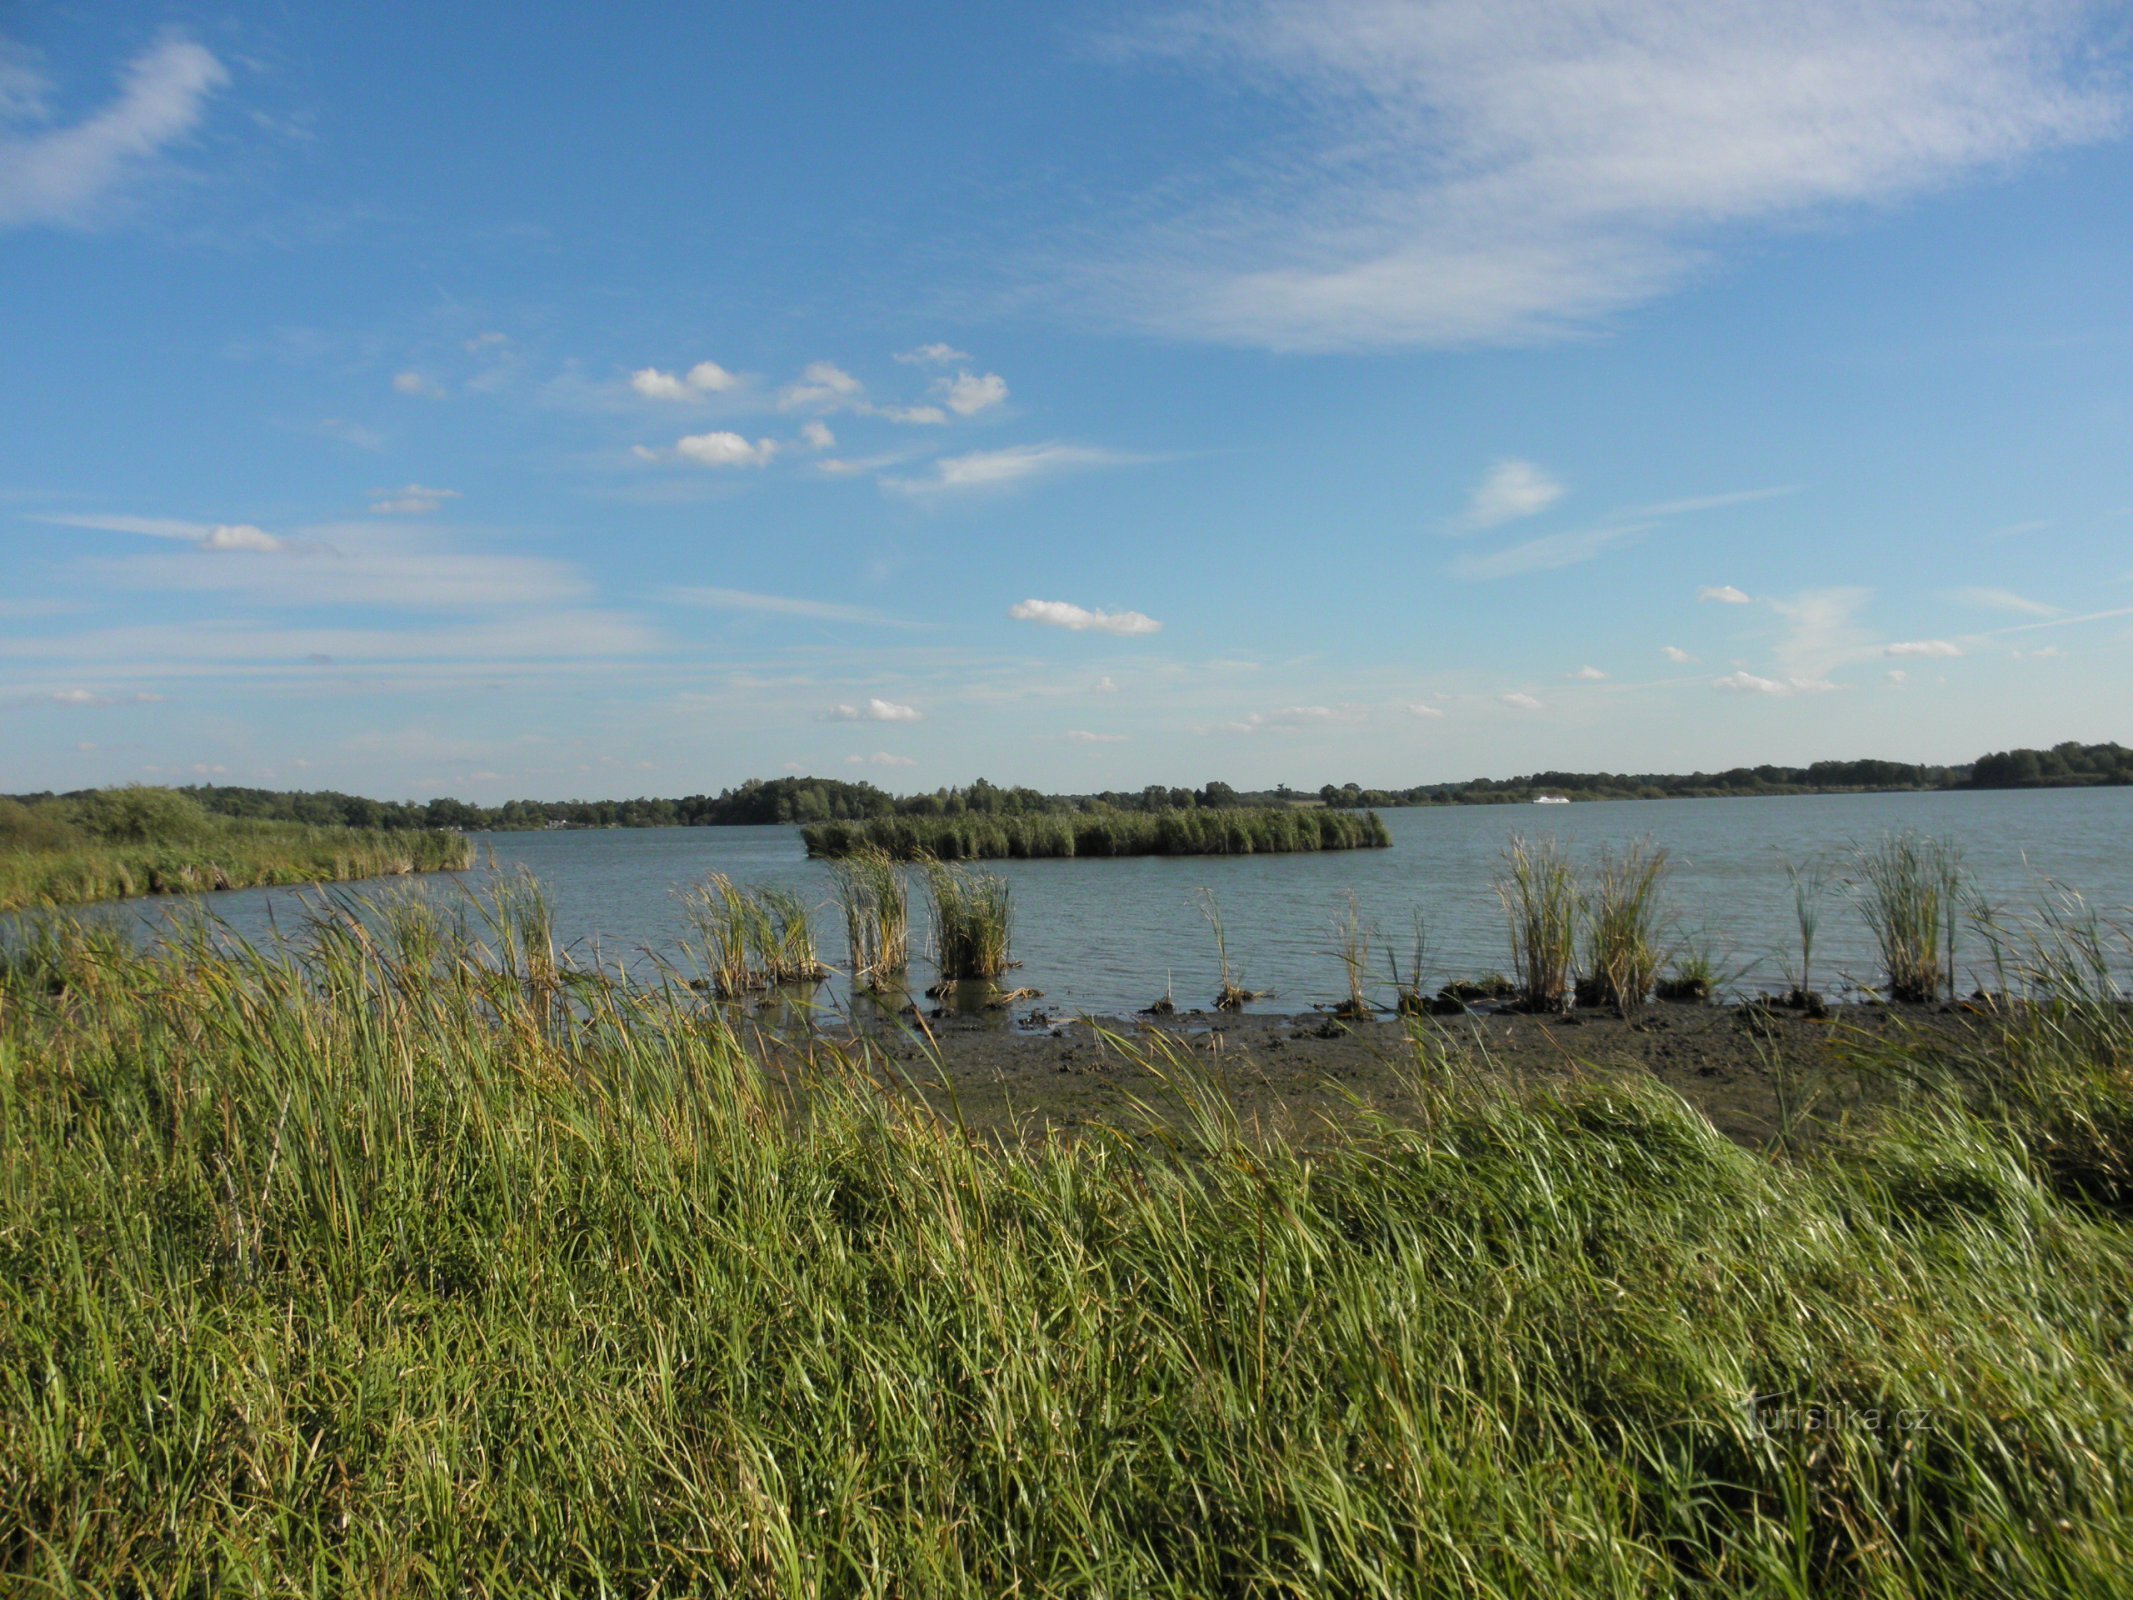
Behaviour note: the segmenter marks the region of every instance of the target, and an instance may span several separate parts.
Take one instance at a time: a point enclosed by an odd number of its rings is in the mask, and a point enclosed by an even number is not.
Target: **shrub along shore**
[[[461,835],[439,830],[385,831],[231,819],[206,812],[187,796],[168,790],[137,788],[93,792],[87,796],[28,805],[0,799],[0,913],[135,896],[356,880],[428,871],[463,870],[473,865],[473,845]]]
[[[962,860],[1057,857],[1109,857],[1143,855],[1240,855],[1390,847],[1390,835],[1376,813],[1268,806],[1137,812],[1115,811],[879,818],[865,821],[813,823],[802,829],[808,855],[836,859],[866,851],[884,852],[897,860]]]
[[[1885,1039],[1872,1048],[1890,1103],[1800,1149],[1743,1150],[1650,1079],[1583,1069],[1551,1087],[1503,1079],[1421,1020],[1408,1025],[1411,1115],[1352,1114],[1296,1143],[1242,1127],[1218,1083],[1181,1046],[1114,1039],[1169,1087],[1134,1119],[1067,1138],[976,1138],[905,1091],[864,1043],[816,1034],[789,1047],[683,984],[623,985],[557,952],[538,893],[507,879],[453,914],[420,895],[325,903],[287,947],[258,953],[209,938],[144,953],[113,931],[49,921],[0,959],[0,1580],[41,1593],[1454,1594],[1997,1596],[2117,1593],[2133,1563],[2133,1029],[2121,1007],[2049,988],[1952,1047]]]

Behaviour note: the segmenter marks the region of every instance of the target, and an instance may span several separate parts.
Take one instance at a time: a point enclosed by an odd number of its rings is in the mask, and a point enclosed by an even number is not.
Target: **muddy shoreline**
[[[933,1015],[888,1012],[803,1028],[806,1040],[865,1052],[888,1080],[902,1082],[938,1109],[976,1128],[1037,1134],[1144,1124],[1148,1108],[1180,1103],[1173,1063],[1189,1065],[1220,1088],[1246,1126],[1293,1135],[1373,1109],[1396,1117],[1418,1103],[1418,1072],[1542,1084],[1581,1075],[1641,1074],[1668,1086],[1735,1142],[1760,1149],[1790,1124],[1828,1131],[1901,1089],[1902,1077],[1884,1065],[1896,1049],[1951,1057],[1998,1025],[1988,1016],[1936,1006],[1844,1005],[1817,1016],[1756,1004],[1653,1004],[1626,1018],[1596,1010],[1549,1016],[1480,1011],[1451,1016],[1349,1021],[1328,1014],[1270,1015],[1190,1011],[1155,1018],[1047,1017],[1038,1002],[1007,1011]],[[758,1024],[773,1057],[802,1043],[797,1035]]]

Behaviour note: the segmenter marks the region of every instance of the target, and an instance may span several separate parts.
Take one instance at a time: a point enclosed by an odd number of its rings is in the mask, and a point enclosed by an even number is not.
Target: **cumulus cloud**
[[[418,371],[404,370],[394,376],[391,386],[396,393],[409,396],[439,398],[444,393],[441,388]]]
[[[1269,733],[1294,733],[1327,727],[1356,725],[1366,720],[1364,712],[1352,706],[1296,705],[1265,712],[1253,711],[1235,721],[1221,725],[1218,731],[1243,734]]]
[[[1515,709],[1524,710],[1537,710],[1542,708],[1542,702],[1532,695],[1521,691],[1503,693],[1499,698],[1502,704]]]
[[[1584,682],[1598,682],[1607,680],[1608,673],[1591,665],[1585,665],[1566,675],[1570,680]]]
[[[212,96],[230,82],[229,73],[212,53],[195,42],[171,36],[134,57],[121,72],[119,96],[103,109],[69,126],[42,126],[50,83],[28,66],[0,61],[7,83],[0,87],[0,227],[42,224],[85,226],[100,220],[127,190],[152,173],[164,151],[196,130]]]
[[[918,479],[883,478],[884,485],[911,494],[956,493],[1002,489],[1035,479],[1071,471],[1135,462],[1141,458],[1112,450],[1059,443],[1049,443],[1011,447],[944,458],[936,463],[930,476]]]
[[[1077,632],[1097,632],[1119,636],[1153,635],[1162,629],[1160,622],[1138,611],[1111,612],[1089,609],[1063,601],[1027,599],[1010,607],[1009,616],[1014,619]]]
[[[1752,603],[1750,596],[1732,585],[1699,587],[1696,597],[1697,603],[1713,603],[1733,605],[1744,605]]]
[[[461,498],[459,492],[447,489],[426,487],[418,484],[408,484],[396,490],[375,490],[369,509],[374,515],[426,515],[438,511],[444,501]]]
[[[1128,739],[1126,735],[1111,733],[1103,733],[1077,729],[1068,731],[1065,737],[1072,742],[1088,745],[1123,743]]]
[[[189,542],[204,551],[269,553],[286,549],[284,541],[251,524],[210,524],[179,519],[113,515],[52,514],[34,519],[53,525]]]
[[[933,342],[896,354],[894,358],[898,362],[911,365],[948,365],[971,360],[969,354],[943,342]]]
[[[847,765],[867,765],[894,768],[912,767],[916,764],[913,758],[884,751],[877,751],[871,754],[853,754],[845,757]]]
[[[1534,463],[1510,457],[1495,463],[1471,492],[1467,508],[1455,526],[1461,530],[1479,531],[1538,514],[1552,506],[1566,492],[1563,485]]]
[[[802,426],[800,432],[802,441],[807,448],[818,451],[833,449],[837,441],[831,429],[819,419],[811,419]]]
[[[893,404],[865,407],[866,413],[898,424],[924,426],[941,426],[948,422],[948,414],[939,407],[928,404],[905,405]]]
[[[674,457],[710,468],[745,467],[761,468],[767,466],[781,448],[776,440],[766,438],[751,442],[735,432],[720,430],[679,438],[670,451]],[[665,453],[638,445],[633,451],[641,460],[663,460]]]
[[[1405,708],[1408,714],[1419,719],[1442,719],[1445,714],[1443,710],[1427,703],[1417,702],[1407,704]]]
[[[1092,692],[1106,694],[1118,692],[1119,687],[1115,680],[1106,674],[1100,677],[1092,687]]]
[[[968,371],[962,371],[952,378],[941,378],[930,387],[957,416],[967,418],[1005,402],[1009,395],[1008,385],[996,374],[974,375]]]
[[[816,361],[806,366],[800,377],[780,391],[777,402],[782,410],[815,410],[827,412],[860,406],[864,399],[864,385],[851,374],[827,361]]]
[[[1886,674],[1886,680],[1892,687],[1904,687],[1908,682],[1908,672],[1902,669],[1890,669]]]
[[[715,362],[707,360],[696,363],[684,373],[676,374],[649,367],[632,372],[629,385],[638,394],[647,398],[672,402],[690,402],[701,398],[706,394],[726,392],[737,388],[743,380]]]
[[[253,525],[237,524],[211,526],[198,543],[201,549],[213,552],[274,552],[284,548],[282,540]]]
[[[1674,645],[1661,646],[1661,653],[1668,662],[1679,665],[1695,664],[1699,658]]]
[[[915,707],[870,697],[861,707],[840,703],[822,714],[821,720],[844,722],[912,723],[922,720],[922,715]]]
[[[1200,186],[1171,175],[1155,217],[1086,274],[1115,313],[1170,333],[1287,350],[1525,343],[1572,335],[1675,288],[1753,232],[1887,203],[2047,150],[2097,141],[2123,126],[2126,91],[2108,33],[2114,9],[2095,0],[2002,0],[1862,6],[1850,0],[1709,0],[1689,8],[1663,0],[1436,0],[1231,0],[1146,28],[1137,43],[1233,84],[1261,88],[1286,111],[1263,136],[1279,146],[1228,148]]]
[[[1943,640],[1925,640],[1893,643],[1884,646],[1882,654],[1892,657],[1911,657],[1952,658],[1962,656],[1963,652],[1955,643]]]
[[[1779,696],[1832,691],[1836,686],[1827,680],[1799,678],[1780,680],[1755,675],[1742,670],[1714,680],[1713,687],[1721,692]]]

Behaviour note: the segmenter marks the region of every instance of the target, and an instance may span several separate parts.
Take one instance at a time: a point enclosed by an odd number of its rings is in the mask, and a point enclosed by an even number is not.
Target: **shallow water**
[[[1217,894],[1242,982],[1274,994],[1255,1009],[1297,1012],[1345,993],[1334,925],[1350,889],[1385,936],[1371,958],[1382,985],[1387,942],[1407,966],[1414,909],[1427,917],[1426,971],[1432,984],[1508,967],[1504,917],[1491,885],[1512,835],[1557,835],[1580,861],[1644,837],[1669,850],[1674,865],[1665,899],[1676,938],[1708,947],[1738,989],[1780,986],[1797,939],[1785,863],[1911,827],[1957,841],[1978,887],[1996,907],[2035,905],[2052,881],[2079,891],[2092,909],[2123,924],[2133,917],[2133,788],[2083,790],[1643,801],[1390,810],[1382,814],[1396,843],[1388,850],[1232,858],[1158,857],[989,863],[1010,881],[1015,901],[1014,950],[1023,965],[1010,981],[1044,991],[1046,1009],[1121,1014],[1146,1006],[1170,986],[1181,1009],[1210,1004],[1217,985],[1214,943],[1194,896],[1203,886]],[[715,870],[742,882],[795,886],[817,903],[824,959],[841,960],[844,942],[826,864],[808,861],[794,827],[579,831],[475,835],[484,860],[531,869],[550,890],[558,939],[582,957],[643,967],[647,949],[671,956],[685,925],[675,891]],[[1873,943],[1847,887],[1830,894],[1816,950],[1815,985],[1834,994],[1874,975]],[[307,891],[280,889],[194,896],[238,933],[255,940],[292,925]],[[164,898],[100,909],[156,927],[179,901]],[[1958,957],[1966,975],[1988,967],[1982,941],[1970,934]],[[457,894],[481,878],[426,878],[426,893]],[[923,894],[914,892],[913,950],[924,949]]]

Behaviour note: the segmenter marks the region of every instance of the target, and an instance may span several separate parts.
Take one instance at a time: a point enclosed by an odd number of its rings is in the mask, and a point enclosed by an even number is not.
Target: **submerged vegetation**
[[[43,923],[0,964],[0,1587],[40,1593],[1452,1594],[1989,1596],[2117,1593],[2133,1561],[2133,1021],[2078,986],[1988,1018],[1962,1049],[1900,1039],[1865,1065],[1905,1089],[1864,1124],[1764,1152],[1739,1148],[1651,1080],[1583,1071],[1550,1088],[1507,1083],[1418,1023],[1403,1114],[1355,1113],[1301,1144],[1243,1131],[1217,1086],[1173,1045],[1117,1039],[1171,1085],[1141,1123],[1067,1137],[978,1139],[894,1086],[860,1044],[779,1055],[681,986],[610,982],[553,951],[532,886],[506,882],[471,920],[413,897],[327,904],[287,950],[247,951],[209,929],[142,953],[108,930]],[[2092,924],[2005,947],[2016,973],[2080,972]]]
[[[466,869],[473,864],[473,846],[460,835],[439,831],[394,831],[238,820],[208,812],[184,792],[133,786],[29,803],[0,798],[0,911],[76,904],[131,896],[354,880],[419,872]]]
[[[900,817],[861,822],[828,822],[808,825],[802,832],[809,855],[836,859],[860,850],[881,850],[901,861],[929,857],[940,860],[1151,855],[1238,855],[1388,847],[1392,841],[1375,813],[1274,807],[1229,808],[1148,812],[1044,813],[930,818]]]

